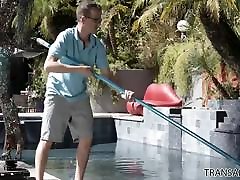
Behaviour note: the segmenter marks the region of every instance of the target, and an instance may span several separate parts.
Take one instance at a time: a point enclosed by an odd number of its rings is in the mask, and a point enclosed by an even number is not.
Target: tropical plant
[[[37,36],[42,36],[47,39],[50,40],[54,40],[60,31],[64,30],[65,28],[73,26],[75,23],[75,13],[76,1],[74,4],[72,1],[66,0],[32,0],[32,1],[31,5],[29,9],[31,11],[26,11],[26,16],[32,18],[28,18],[28,21],[22,21],[26,23],[21,25],[27,27],[32,30],[33,30],[33,33]],[[13,21],[14,26],[18,26],[17,25],[15,21],[18,17],[19,16],[16,16],[14,22]],[[63,24],[62,21],[66,21]]]
[[[176,38],[168,39],[170,43],[166,43],[167,47],[159,50],[161,52],[166,52],[166,54],[160,56],[160,71],[159,80],[162,82],[167,82],[175,84],[180,94],[185,95],[190,90],[192,70],[200,70],[197,66],[202,68],[201,72],[207,72],[209,78],[214,84],[222,97],[227,98],[235,98],[233,91],[226,85],[218,81],[215,74],[216,70],[209,62],[215,62],[215,67],[223,60],[230,68],[239,73],[239,53],[240,43],[239,34],[240,30],[239,25],[239,2],[235,0],[230,1],[226,0],[221,1],[217,0],[189,1],[180,1],[172,0],[168,1],[162,0],[153,0],[143,1],[139,0],[135,1],[134,12],[138,12],[143,9],[143,11],[134,23],[133,30],[145,29],[149,29],[149,22],[161,22],[164,24],[171,24],[175,27],[178,21],[184,19],[190,23],[191,27],[188,33],[188,42],[178,43]],[[211,54],[216,54],[213,58],[218,61],[213,61]],[[197,62],[193,67],[190,62]],[[198,29],[199,24],[201,24],[201,30]],[[203,38],[205,41],[198,41]],[[207,36],[210,41],[209,42],[206,38]],[[191,61],[192,58],[196,61]],[[202,45],[205,44],[206,48]],[[197,45],[198,49],[195,48]]]
[[[181,96],[187,96],[191,89],[192,81],[192,76],[197,74],[200,75],[206,72],[208,76],[207,76],[215,85],[219,90],[222,95],[226,98],[230,98],[232,96],[224,88],[222,84],[218,81],[216,77],[219,70],[218,66],[222,60],[220,56],[213,48],[204,31],[203,27],[199,21],[196,21],[195,28],[192,29],[192,34],[189,35],[186,41],[182,42],[183,41],[171,43],[167,45],[166,50],[162,57],[160,58],[161,64],[159,78],[159,82],[167,82],[173,84],[176,88],[178,92]]]
[[[178,20],[187,18],[187,20],[191,19],[195,19],[195,17],[199,17],[203,25],[206,32],[207,36],[211,42],[214,48],[221,56],[223,60],[239,73],[240,73],[240,61],[239,63],[240,55],[239,51],[240,47],[239,32],[240,20],[239,12],[240,2],[237,0],[203,0],[199,1],[191,0],[183,0],[179,1],[173,0],[168,1],[164,0],[146,0],[148,1],[137,0],[135,4],[135,12],[140,8],[145,8],[144,12],[138,19],[135,23],[136,24],[141,27],[145,27],[146,22],[156,19],[156,16],[160,16],[159,20],[164,22],[175,19],[176,21]]]
[[[141,53],[143,48],[146,44],[146,39],[142,38],[144,32],[137,33],[132,31],[133,21],[132,12],[134,1],[124,1],[114,0],[110,1],[102,0],[97,1],[102,5],[104,14],[103,15],[103,21],[101,25],[102,37],[106,45],[108,52],[109,62],[112,64],[121,64],[123,63],[127,66],[123,66],[130,68],[150,69],[156,67],[156,61],[151,61],[153,60],[152,55],[146,54]],[[118,68],[123,68],[122,66]]]
[[[6,0],[1,2],[0,14],[1,18],[0,23],[0,39],[1,37],[0,46],[0,104],[3,115],[3,117],[5,128],[5,137],[4,150],[2,156],[7,159],[11,159],[11,150],[17,148],[17,155],[21,152],[23,144],[23,138],[20,127],[20,123],[18,115],[18,111],[16,106],[13,101],[10,95],[10,91],[9,87],[10,83],[10,62],[9,57],[12,56],[16,47],[19,47],[24,44],[23,39],[24,41],[24,36],[22,32],[24,31],[22,26],[26,20],[27,8],[31,2],[27,0],[21,0],[17,1],[13,0]],[[17,25],[18,24],[17,28],[13,28],[11,25],[13,20],[16,15],[18,15]]]
[[[44,70],[43,68],[46,56],[41,56],[37,58],[35,58],[33,66],[31,67],[33,70],[32,80],[31,81],[29,85],[29,89],[32,93],[31,92],[31,97],[30,97],[32,101],[34,101],[38,100],[43,101],[44,97],[45,97],[45,93],[47,78],[47,74]]]

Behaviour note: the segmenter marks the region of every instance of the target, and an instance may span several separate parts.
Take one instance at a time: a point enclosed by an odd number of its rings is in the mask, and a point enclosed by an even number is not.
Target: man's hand
[[[91,76],[93,74],[92,67],[91,66],[83,65],[79,65],[78,67],[77,65],[78,71],[78,72],[82,74],[87,77]]]
[[[128,101],[132,101],[133,100],[133,96],[134,92],[129,90],[125,90],[124,93],[121,93],[121,98],[122,98]]]

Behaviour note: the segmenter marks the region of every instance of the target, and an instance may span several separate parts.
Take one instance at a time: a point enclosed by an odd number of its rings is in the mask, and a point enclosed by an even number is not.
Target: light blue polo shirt
[[[72,28],[69,28],[59,34],[55,41],[49,49],[48,56],[52,55],[60,59],[60,62],[65,64],[72,65],[78,65],[82,64],[92,66],[92,68],[95,64],[97,68],[102,69],[109,67],[106,55],[106,51],[104,45],[100,41],[95,35],[90,35],[90,42],[88,46],[84,49],[83,42],[80,40],[77,28],[76,27]],[[46,88],[46,95],[59,95],[65,97],[67,100],[72,101],[80,100],[89,96],[86,91],[87,87],[87,78],[83,75],[79,73],[53,73],[49,73]]]

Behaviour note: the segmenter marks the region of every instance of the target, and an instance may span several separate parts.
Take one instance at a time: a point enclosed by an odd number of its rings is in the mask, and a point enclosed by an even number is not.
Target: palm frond
[[[152,4],[142,15],[138,20],[134,21],[132,29],[133,32],[137,31],[140,27],[146,27],[147,22],[153,20],[155,16],[158,16],[160,8],[160,6],[156,4]]]
[[[113,17],[118,16],[120,20],[121,17],[118,15],[122,13],[125,14],[127,12],[128,8],[128,7],[121,4],[119,4],[115,6],[108,11],[110,12],[107,12],[106,16],[103,20],[102,25],[101,23],[101,28],[105,29],[109,27],[110,22],[111,22]]]
[[[137,10],[140,8],[144,7],[144,5],[146,1],[147,0],[135,0],[132,7],[132,17],[134,17]]]
[[[163,11],[161,14],[160,19],[167,19],[169,17],[170,13],[174,7],[174,4],[171,0],[167,5],[166,3]]]
[[[99,5],[100,3],[104,11],[105,10],[106,10],[117,4],[118,4],[117,0],[96,0],[97,3],[98,1]]]
[[[150,0],[135,0],[134,2],[133,9],[137,9],[143,7],[145,3],[146,3]]]
[[[48,26],[48,22],[49,18],[46,16],[45,16],[42,21],[40,27],[41,31],[45,37],[48,37],[49,35]]]
[[[225,0],[228,6],[229,7],[233,9],[234,10],[235,10],[239,9],[240,5],[239,7],[240,3],[239,0]]]
[[[218,22],[220,14],[219,15],[220,11],[220,7],[219,2],[218,0],[207,0],[207,5],[206,3],[208,11],[210,11],[210,16],[211,14],[212,19]]]

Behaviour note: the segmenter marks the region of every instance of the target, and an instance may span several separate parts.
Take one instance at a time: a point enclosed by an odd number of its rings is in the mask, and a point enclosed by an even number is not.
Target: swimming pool
[[[224,174],[229,176],[231,170],[240,171],[240,168],[227,160],[193,153],[182,152],[175,150],[171,150],[164,148],[123,140],[118,140],[117,143],[95,145],[92,149],[86,173],[85,180],[154,180],[192,180],[215,179],[225,180],[228,177],[219,177],[223,174],[224,170],[229,170],[228,174]],[[70,180],[74,178],[75,162],[75,149],[55,149],[50,152],[49,159],[46,172],[62,180]],[[24,160],[28,163],[33,164],[34,151],[28,150],[24,152]],[[231,177],[231,179],[239,179],[239,177]],[[210,177],[210,175],[219,176],[214,178]],[[220,175],[219,173],[220,167],[222,170]]]

